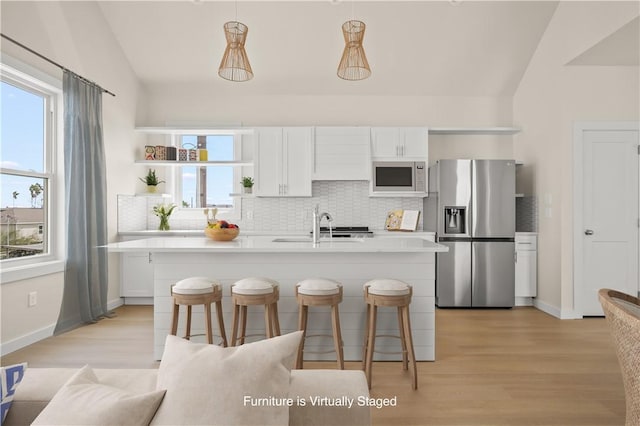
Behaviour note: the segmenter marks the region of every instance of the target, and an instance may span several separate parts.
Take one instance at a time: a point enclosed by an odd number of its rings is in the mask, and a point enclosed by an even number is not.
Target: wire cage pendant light
[[[239,82],[247,81],[253,78],[253,72],[244,46],[249,28],[244,24],[237,21],[231,21],[224,24],[225,36],[227,43],[218,71],[219,76],[227,80]]]
[[[362,21],[351,20],[346,22],[342,25],[342,29],[345,41],[345,46],[338,68],[337,73],[338,77],[347,80],[360,80],[368,78],[371,74],[371,70],[362,45],[366,25]]]

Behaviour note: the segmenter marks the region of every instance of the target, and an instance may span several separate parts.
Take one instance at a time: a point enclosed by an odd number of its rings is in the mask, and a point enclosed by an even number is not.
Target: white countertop
[[[143,230],[139,231],[129,231],[119,232],[117,236],[126,238],[135,237],[141,238],[162,237],[197,237],[203,235],[203,230],[171,230],[167,231],[149,230]],[[409,237],[429,237],[433,240],[435,236],[435,232],[423,231],[406,232],[381,230],[371,230],[376,237],[400,237],[404,238]],[[310,232],[300,231],[252,231],[242,230],[242,236],[301,236],[309,236]]]
[[[280,237],[272,236],[241,236],[232,241],[226,242],[214,241],[204,236],[176,238],[172,236],[141,239],[107,244],[109,252],[203,252],[217,253],[294,253],[302,252],[309,253],[323,252],[330,253],[403,252],[439,252],[448,251],[447,247],[419,237],[375,238],[352,239],[338,238],[331,240],[327,238],[321,239],[320,243],[314,246],[309,237],[295,236],[288,235]],[[275,238],[282,238],[295,241],[275,242]]]

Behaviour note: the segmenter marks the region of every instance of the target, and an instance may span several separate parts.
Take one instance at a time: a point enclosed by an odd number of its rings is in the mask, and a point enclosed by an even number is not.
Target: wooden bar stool
[[[408,370],[408,360],[412,366],[412,388],[417,390],[417,369],[411,331],[409,310],[412,294],[412,287],[403,281],[392,279],[374,279],[364,284],[364,298],[367,305],[367,314],[365,334],[363,349],[363,366],[370,389],[372,381],[372,364],[375,345],[377,310],[378,306],[397,308],[399,332],[400,336],[379,335],[378,337],[392,337],[401,339],[402,349],[402,360],[403,370]]]
[[[279,299],[279,286],[278,282],[268,278],[258,277],[252,277],[239,280],[231,286],[232,303],[234,308],[233,313],[233,321],[231,342],[232,346],[236,346],[239,339],[240,344],[244,344],[246,337],[251,337],[246,335],[247,311],[247,307],[253,305],[264,305],[265,311],[265,333],[267,338],[281,335],[278,317],[277,303]],[[238,334],[238,329],[241,322],[240,336]]]
[[[203,305],[206,319],[206,334],[209,345],[213,343],[212,323],[211,314],[211,306],[215,301],[219,328],[221,338],[223,347],[227,347],[227,342],[222,311],[222,287],[220,283],[214,280],[204,277],[192,277],[181,280],[173,286],[171,291],[173,299],[173,316],[171,330],[171,335],[176,335],[178,325],[180,305],[187,305],[186,332],[184,338],[188,340],[192,337],[191,332],[192,305]]]
[[[344,369],[344,364],[343,345],[340,327],[339,312],[338,305],[342,302],[343,294],[342,284],[329,279],[318,278],[304,280],[298,283],[295,288],[296,299],[299,307],[299,311],[298,330],[302,330],[304,333],[299,347],[296,368],[303,369],[303,358],[305,339],[312,337],[331,336],[318,334],[314,335],[307,335],[306,328],[307,330],[308,306],[331,306],[332,321],[334,348],[336,354],[338,367],[340,369]],[[313,353],[328,353],[333,351],[315,352]]]

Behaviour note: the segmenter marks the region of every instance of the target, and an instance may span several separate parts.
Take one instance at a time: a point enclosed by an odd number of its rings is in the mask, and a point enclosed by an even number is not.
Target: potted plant
[[[149,169],[149,170],[147,174],[144,178],[138,178],[147,185],[147,191],[150,193],[155,193],[157,189],[157,185],[161,183],[162,183],[166,182],[162,180],[158,180],[156,173],[154,169]]]
[[[248,194],[252,193],[252,188],[254,184],[254,181],[252,177],[250,177],[244,176],[246,177],[242,177],[242,179],[241,183],[244,189],[244,193]]]
[[[170,226],[168,221],[169,217],[177,205],[173,204],[167,205],[160,204],[153,207],[153,213],[160,218],[160,222],[158,230],[162,231],[166,231],[170,230]]]

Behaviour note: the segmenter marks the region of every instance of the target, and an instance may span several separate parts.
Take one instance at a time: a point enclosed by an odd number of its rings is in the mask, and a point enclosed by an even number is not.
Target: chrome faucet
[[[312,234],[313,244],[317,244],[319,242],[320,234],[320,223],[324,217],[328,222],[330,232],[331,234],[331,223],[333,220],[332,216],[327,212],[319,213],[319,207],[320,206],[316,205],[313,214],[313,229]]]

